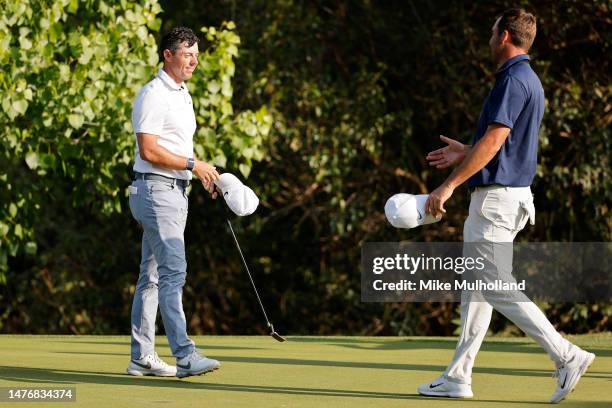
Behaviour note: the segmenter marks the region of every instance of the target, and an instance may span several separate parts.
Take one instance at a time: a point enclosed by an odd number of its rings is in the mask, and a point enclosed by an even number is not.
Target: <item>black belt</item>
[[[171,183],[171,184],[180,186],[184,188],[188,187],[190,184],[190,180],[186,180],[168,177],[152,173],[143,173],[135,172],[135,179],[148,180],[162,181]]]

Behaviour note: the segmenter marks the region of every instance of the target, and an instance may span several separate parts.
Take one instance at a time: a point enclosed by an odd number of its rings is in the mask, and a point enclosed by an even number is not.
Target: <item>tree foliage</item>
[[[276,117],[266,160],[254,168],[253,180],[265,202],[259,217],[245,225],[254,236],[247,245],[269,284],[267,294],[270,303],[281,299],[282,316],[291,316],[289,330],[305,333],[453,334],[453,304],[361,304],[359,284],[360,244],[366,240],[460,241],[468,202],[468,192],[459,188],[449,203],[445,221],[435,227],[399,232],[386,224],[382,210],[385,200],[395,192],[426,192],[436,187],[448,173],[429,169],[424,159],[426,152],[440,146],[439,133],[470,143],[483,99],[493,83],[494,64],[490,60],[488,41],[495,16],[501,12],[499,3],[483,1],[470,3],[431,1],[378,5],[368,2],[352,1],[304,3],[289,1],[228,1],[202,8],[190,1],[181,1],[163,23],[235,19],[243,41],[235,103],[241,106],[266,103]],[[566,7],[550,7],[548,3],[536,1],[520,4],[538,16],[538,36],[531,52],[534,68],[542,80],[548,102],[540,143],[540,162],[534,188],[537,210],[537,227],[524,230],[518,239],[538,241],[608,241],[612,235],[610,209],[610,129],[609,38],[605,36],[609,6],[604,2],[567,2]],[[585,331],[609,328],[610,305],[547,305],[550,315],[586,316],[586,322],[556,322],[561,329]],[[214,279],[220,261],[234,263],[224,247],[206,252],[218,259],[214,267],[206,257],[195,255],[197,267],[208,272],[203,279],[222,288],[230,286]],[[204,299],[191,304],[203,313],[217,312],[219,305]],[[224,279],[240,282],[239,264],[234,264],[235,276],[224,268]],[[258,321],[247,312],[238,315],[235,325]],[[507,321],[496,318],[493,330],[506,331]],[[198,233],[215,227],[209,222]]]
[[[190,84],[198,119],[196,154],[247,177],[262,202],[257,214],[233,223],[279,331],[309,334],[452,334],[456,326],[455,304],[365,304],[360,302],[360,246],[365,241],[460,241],[469,195],[460,188],[448,204],[448,216],[435,227],[399,232],[386,224],[382,210],[386,199],[396,192],[424,193],[436,187],[447,174],[430,169],[424,159],[426,152],[440,146],[439,133],[469,142],[494,73],[487,43],[495,17],[501,10],[498,2],[415,1],[386,4],[364,1],[221,0],[214,2],[162,1],[164,12],[153,2],[118,2],[111,7],[114,18],[100,12],[103,2],[34,1],[9,25],[21,4],[9,7],[0,20],[1,85],[15,117],[1,116],[0,175],[8,187],[1,191],[2,252],[18,255],[9,259],[8,285],[2,288],[0,303],[7,308],[0,318],[1,330],[92,333],[126,332],[139,259],[138,232],[128,214],[122,190],[128,181],[133,141],[127,120],[134,93],[155,72],[154,37],[174,25],[204,26],[203,58]],[[610,170],[610,47],[608,2],[565,1],[558,7],[540,0],[519,2],[538,16],[538,35],[530,53],[547,98],[534,191],[538,224],[520,233],[519,239],[537,241],[609,241],[612,234]],[[187,230],[188,274],[184,300],[191,333],[252,333],[265,331],[220,211],[196,184],[191,194]],[[560,330],[579,332],[610,330],[611,305],[541,305]],[[23,44],[37,49],[52,29],[41,30],[39,18],[58,12],[61,35],[46,54],[24,50]],[[84,69],[79,62],[85,53],[80,37],[97,47],[99,37],[106,38],[104,58],[92,52]],[[95,65],[105,86],[87,104],[86,93],[96,82],[88,76]],[[496,332],[514,332],[505,320],[494,318],[491,328]],[[38,257],[28,257],[16,247],[27,248],[39,247]],[[63,81],[59,66],[63,64],[74,81]],[[100,68],[108,62],[112,68],[108,73]],[[87,116],[87,105],[96,115]]]
[[[107,2],[96,0],[79,1],[63,0],[21,1],[4,3],[0,23],[0,85],[3,97],[0,118],[0,179],[4,185],[0,192],[0,281],[4,282],[8,256],[16,256],[19,250],[33,255],[37,248],[37,226],[45,222],[40,218],[41,206],[56,206],[77,211],[84,209],[105,214],[122,211],[130,165],[133,160],[133,132],[130,120],[132,102],[138,89],[155,75],[159,60],[154,33],[160,28],[161,7],[155,0]],[[201,125],[194,140],[197,156],[225,167],[229,160],[247,177],[253,162],[262,158],[261,144],[269,132],[271,119],[264,106],[256,112],[245,110],[235,115],[231,102],[234,64],[240,39],[233,31],[233,23],[204,29],[209,47],[202,56],[200,72],[194,81],[192,93],[198,107],[197,120]]]

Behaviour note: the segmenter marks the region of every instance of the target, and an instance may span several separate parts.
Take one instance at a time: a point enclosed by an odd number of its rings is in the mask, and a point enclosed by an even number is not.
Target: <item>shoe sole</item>
[[[473,398],[473,394],[465,394],[457,392],[441,392],[427,391],[417,390],[420,395],[422,395],[432,397],[458,398],[464,398],[466,399]]]
[[[473,395],[465,395],[459,394],[443,393],[445,394],[440,393],[436,394],[430,393],[426,393],[419,391],[419,394],[425,396],[431,397],[446,398],[455,398],[468,399],[473,398]]]
[[[176,377],[180,379],[192,376],[197,376],[204,375],[208,373],[211,373],[219,369],[221,367],[217,367],[210,369],[199,372],[191,373],[180,372],[180,373],[177,371]]]
[[[171,373],[148,372],[145,372],[137,370],[132,369],[128,369],[126,370],[127,374],[134,376],[147,376],[168,377],[175,377],[175,374]]]
[[[574,391],[577,385],[581,378],[592,364],[596,356],[594,353],[589,353],[589,355],[581,367],[581,369],[579,375],[578,375],[574,384],[571,388],[563,397],[556,401],[552,400],[549,402],[554,403],[558,403],[564,400],[567,396],[569,394]]]

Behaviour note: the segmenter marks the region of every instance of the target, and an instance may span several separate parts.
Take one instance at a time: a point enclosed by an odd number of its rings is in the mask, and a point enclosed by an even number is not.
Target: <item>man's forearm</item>
[[[466,146],[467,155],[459,166],[451,173],[444,183],[453,189],[457,187],[486,166],[499,150],[505,141],[511,129],[503,126],[493,125],[488,128],[484,137],[473,146]]]
[[[141,158],[155,165],[163,167],[174,170],[184,170],[186,167],[188,157],[181,156],[173,153],[163,147],[158,145],[156,149],[149,149],[145,154],[141,154]]]
[[[145,133],[137,133],[137,141],[139,149],[139,154],[141,158],[155,165],[173,170],[184,170],[186,167],[188,158],[171,152],[159,144],[158,145],[159,136]]]
[[[155,165],[173,170],[185,170],[187,167],[188,158],[171,152],[167,149],[157,143],[159,138],[158,136],[141,133],[137,133],[140,154],[141,158]],[[194,162],[194,166],[191,170],[194,176],[207,183],[210,183],[218,178],[219,174],[213,166],[197,159],[193,156]]]

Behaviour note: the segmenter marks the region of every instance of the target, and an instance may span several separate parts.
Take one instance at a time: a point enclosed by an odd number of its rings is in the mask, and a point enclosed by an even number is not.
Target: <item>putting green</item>
[[[416,388],[420,383],[430,382],[441,373],[453,354],[456,339],[435,337],[290,337],[286,343],[278,343],[270,337],[198,336],[192,338],[204,353],[221,361],[222,369],[210,374],[181,380],[174,378],[132,377],[124,374],[129,358],[129,338],[125,336],[22,336],[0,335],[0,387],[75,387],[77,403],[53,403],[52,407],[149,407],[159,405],[166,407],[200,406],[205,407],[409,407],[413,406],[442,407],[529,407],[547,403],[555,387],[551,374],[554,367],[545,354],[535,343],[523,338],[487,338],[477,358],[473,376],[474,400],[433,399],[417,395]],[[570,336],[571,340],[597,354],[597,358],[574,392],[562,404],[566,407],[612,407],[612,333],[585,336]],[[158,337],[158,353],[169,363],[173,363],[165,337]],[[41,403],[18,403],[16,407],[41,407]]]

